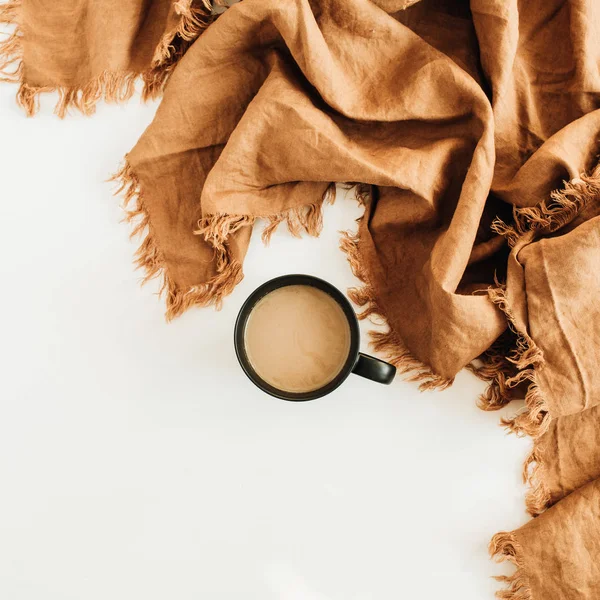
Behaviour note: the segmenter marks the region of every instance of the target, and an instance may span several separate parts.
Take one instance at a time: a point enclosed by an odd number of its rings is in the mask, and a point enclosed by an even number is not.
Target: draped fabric
[[[253,229],[267,239],[280,224],[296,235],[320,233],[323,203],[335,200],[335,184],[352,184],[365,211],[357,230],[346,234],[340,243],[363,286],[348,292],[367,318],[377,315],[388,324],[388,332],[373,332],[373,346],[424,389],[447,387],[465,366],[490,384],[478,404],[485,410],[499,409],[514,399],[525,399],[525,408],[503,424],[516,434],[532,436],[533,448],[523,473],[532,486],[525,503],[534,519],[518,531],[498,534],[491,542],[492,553],[517,565],[499,597],[515,600],[591,600],[600,597],[600,376],[597,367],[600,357],[600,166],[600,3],[594,0],[244,0],[221,13],[202,2],[122,0],[21,0],[0,6],[0,18],[17,26],[4,46],[6,69],[12,61],[21,104],[32,114],[40,92],[59,90],[58,114],[73,108],[91,112],[95,101],[127,99],[140,76],[146,97],[165,92],[155,119],[129,154],[118,176],[135,232],[143,237],[136,259],[148,278],[161,277],[169,319],[194,306],[218,305],[243,277],[243,261]]]

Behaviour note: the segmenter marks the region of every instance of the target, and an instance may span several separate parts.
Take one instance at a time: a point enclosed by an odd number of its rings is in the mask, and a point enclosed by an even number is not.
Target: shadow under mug
[[[234,341],[237,358],[242,368],[251,381],[260,389],[277,398],[290,401],[305,401],[312,400],[325,396],[337,388],[353,373],[382,384],[389,384],[393,381],[396,371],[395,366],[360,352],[360,331],[357,317],[349,301],[339,290],[329,283],[316,277],[300,274],[293,274],[279,277],[266,282],[254,291],[247,299],[241,308],[236,321],[234,333]],[[334,299],[344,312],[350,329],[350,347],[348,356],[341,370],[333,380],[318,389],[302,393],[285,391],[272,386],[260,377],[253,368],[246,351],[245,338],[246,324],[254,308],[261,299],[274,290],[291,285],[311,286],[324,292]]]

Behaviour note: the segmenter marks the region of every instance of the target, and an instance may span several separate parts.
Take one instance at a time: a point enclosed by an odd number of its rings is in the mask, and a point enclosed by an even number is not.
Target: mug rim
[[[289,274],[273,278],[265,282],[255,289],[246,299],[239,310],[234,329],[234,345],[237,358],[241,368],[254,385],[266,393],[278,399],[294,402],[302,402],[317,399],[329,394],[339,387],[350,375],[359,357],[360,339],[360,330],[357,316],[351,304],[344,294],[332,284],[318,277],[306,274]],[[245,345],[245,329],[247,321],[255,305],[268,294],[276,290],[292,285],[309,285],[329,294],[343,310],[350,328],[350,347],[347,358],[341,370],[328,384],[308,392],[287,392],[269,384],[258,375],[252,366],[246,352]]]

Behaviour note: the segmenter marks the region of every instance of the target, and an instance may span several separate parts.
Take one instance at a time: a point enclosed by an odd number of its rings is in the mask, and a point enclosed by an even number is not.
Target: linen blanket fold
[[[498,597],[513,600],[594,600],[600,597],[600,389],[600,164],[600,3],[588,0],[244,0],[224,10],[203,1],[81,0],[15,0],[0,6],[0,20],[16,27],[3,46],[4,66],[19,85],[18,102],[33,115],[40,92],[58,90],[57,114],[64,116],[71,107],[90,114],[97,100],[129,99],[139,77],[144,98],[164,94],[156,116],[117,174],[134,234],[143,236],[136,260],[146,279],[160,278],[170,320],[193,306],[219,305],[243,277],[243,263],[251,235],[260,221],[265,243],[282,223],[296,236],[320,234],[326,203],[335,201],[336,185],[352,185],[364,212],[356,231],[344,233],[340,244],[362,286],[348,292],[365,317],[384,321],[389,328],[372,334],[374,348],[423,389],[446,388],[465,367],[490,384],[478,403],[485,410],[496,410],[515,400],[525,400],[523,409],[502,423],[513,433],[532,436],[532,450],[524,465],[524,477],[531,485],[525,504],[534,519],[514,532],[497,534],[489,547],[493,555],[513,561],[517,568]]]

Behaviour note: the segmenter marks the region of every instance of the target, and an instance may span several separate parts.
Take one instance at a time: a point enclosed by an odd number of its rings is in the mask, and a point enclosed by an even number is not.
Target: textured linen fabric
[[[172,69],[189,45],[214,19],[210,0],[104,0],[97,2],[89,0],[12,0],[0,6],[0,21],[16,26],[14,33],[0,44],[0,75],[4,75],[3,79],[20,83],[18,102],[31,116],[39,109],[39,94],[57,90],[60,95],[55,112],[63,118],[72,107],[91,115],[99,98],[114,102],[126,100],[134,94],[136,77],[143,81],[143,98],[153,98],[161,92]]]
[[[597,366],[600,358],[600,166],[600,2],[590,0],[244,0],[220,14],[205,2],[21,0],[0,6],[0,18],[18,27],[4,45],[5,63],[15,62],[20,102],[31,115],[41,91],[59,90],[58,115],[73,107],[90,113],[97,99],[118,100],[130,97],[136,77],[143,79],[145,97],[165,91],[155,119],[131,152],[118,176],[135,232],[144,235],[136,260],[149,278],[161,277],[169,319],[194,306],[219,305],[244,275],[242,265],[255,222],[262,221],[264,241],[282,223],[295,235],[320,233],[323,203],[335,200],[335,184],[353,184],[365,212],[356,231],[344,235],[341,244],[363,286],[349,293],[367,317],[379,315],[390,328],[373,334],[373,346],[424,389],[447,387],[465,366],[490,384],[479,405],[490,411],[522,397],[526,409],[504,422],[510,431],[534,438],[523,476],[532,484],[525,505],[534,519],[518,531],[497,534],[490,545],[493,555],[513,561],[517,568],[498,597],[513,600],[596,600],[600,595],[600,377]]]

